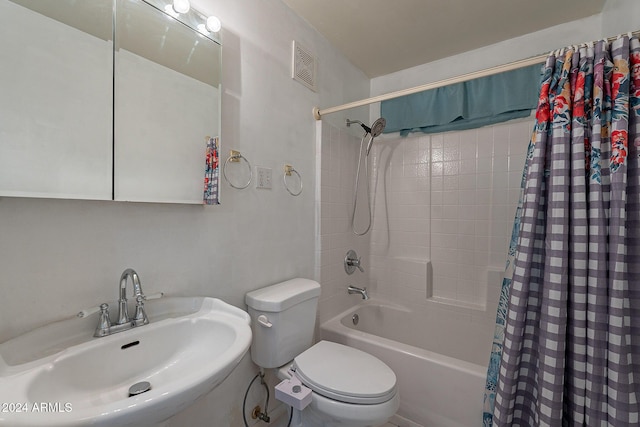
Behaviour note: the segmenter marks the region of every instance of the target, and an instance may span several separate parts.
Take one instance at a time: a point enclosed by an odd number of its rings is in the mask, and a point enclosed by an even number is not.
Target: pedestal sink
[[[94,338],[93,333],[97,320],[96,315],[83,319],[70,319],[43,327],[0,344],[0,419],[0,426],[24,427],[123,426],[153,426],[166,420],[221,383],[235,367],[248,350],[251,340],[250,319],[247,313],[218,299],[202,298],[164,298],[146,303],[150,324],[101,338]],[[130,397],[130,386],[145,383],[137,392],[148,389]]]

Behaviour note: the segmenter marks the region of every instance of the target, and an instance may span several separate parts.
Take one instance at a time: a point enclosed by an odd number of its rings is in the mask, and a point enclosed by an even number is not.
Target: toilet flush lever
[[[271,322],[270,323],[266,315],[260,315],[257,319],[258,323],[265,327],[270,328],[273,326]]]

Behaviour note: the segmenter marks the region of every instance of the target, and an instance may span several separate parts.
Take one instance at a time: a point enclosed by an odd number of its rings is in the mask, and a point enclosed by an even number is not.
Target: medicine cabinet
[[[3,95],[0,99],[0,196],[111,200],[151,202],[202,203],[206,137],[220,135],[220,95],[221,47],[215,35],[197,30],[169,15],[161,8],[162,0],[55,0],[0,0],[0,53],[3,59],[0,75]]]

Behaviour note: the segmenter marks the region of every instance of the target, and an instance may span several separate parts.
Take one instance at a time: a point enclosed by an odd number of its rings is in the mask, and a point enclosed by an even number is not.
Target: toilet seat
[[[327,341],[321,341],[296,357],[293,364],[296,375],[302,383],[313,391],[328,398],[347,403],[362,404],[378,404],[391,400],[396,394],[396,377],[393,371],[385,364],[375,357],[358,349]]]

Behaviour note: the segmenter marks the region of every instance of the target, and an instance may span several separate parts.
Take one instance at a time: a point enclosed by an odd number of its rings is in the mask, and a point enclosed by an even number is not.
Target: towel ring
[[[243,189],[247,188],[250,184],[253,177],[251,164],[249,162],[239,151],[231,150],[230,155],[226,160],[222,168],[223,176],[227,182],[230,186],[236,189]],[[240,162],[240,160],[244,160],[247,165],[249,169],[250,174],[248,182],[246,184],[237,186],[232,183],[227,176],[226,171],[227,164],[230,162]]]
[[[299,172],[294,169],[293,166],[289,165],[285,165],[284,169],[283,182],[286,189],[292,196],[298,196],[302,193],[303,187],[302,178]],[[298,192],[292,192],[288,185],[286,180],[287,176],[291,176],[293,174],[291,173],[295,173],[297,175],[300,182],[300,188]]]

